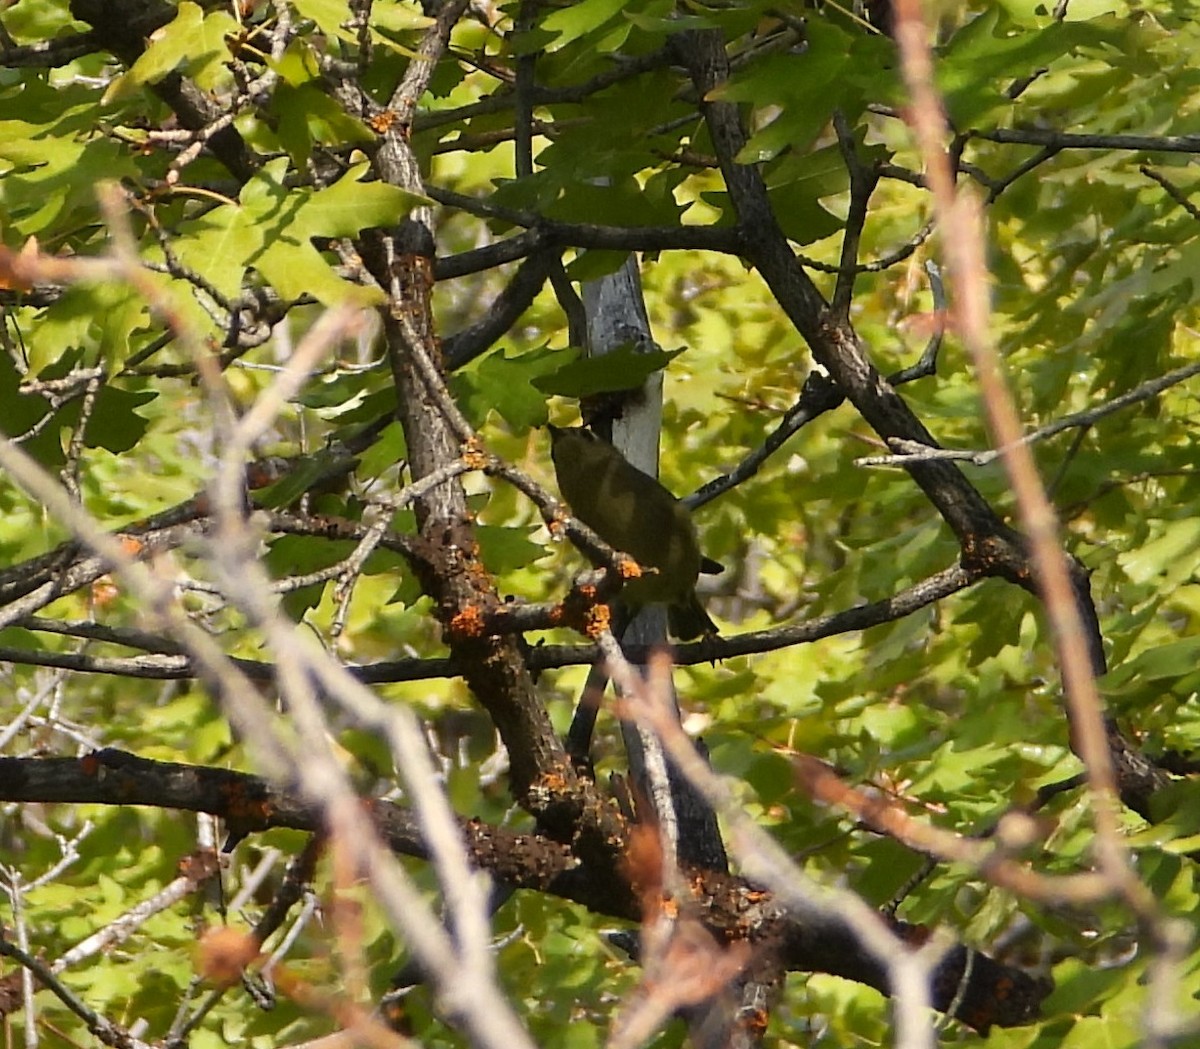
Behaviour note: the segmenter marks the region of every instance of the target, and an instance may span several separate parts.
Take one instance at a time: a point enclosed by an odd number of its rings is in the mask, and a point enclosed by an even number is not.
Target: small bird
[[[696,596],[695,585],[700,571],[720,571],[720,566],[700,554],[696,530],[689,510],[658,481],[630,464],[614,446],[582,427],[566,428],[550,426],[553,462],[560,491],[575,516],[598,534],[607,544],[634,557],[641,566],[658,570],[626,583],[621,594],[633,606],[657,602],[667,603],[670,634],[683,641],[718,632]]]

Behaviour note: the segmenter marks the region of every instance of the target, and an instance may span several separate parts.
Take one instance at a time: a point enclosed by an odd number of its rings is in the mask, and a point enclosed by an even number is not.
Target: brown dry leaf
[[[197,946],[196,959],[197,968],[204,978],[222,988],[234,986],[240,981],[245,970],[260,955],[260,944],[254,936],[228,927],[217,927],[206,931],[201,937]]]

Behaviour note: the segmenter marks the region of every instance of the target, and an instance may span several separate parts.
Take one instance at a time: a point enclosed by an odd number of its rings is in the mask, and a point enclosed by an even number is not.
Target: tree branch
[[[1069,149],[1096,149],[1175,153],[1200,153],[1200,135],[1156,136],[1125,134],[1093,134],[1064,132],[1045,128],[1012,128],[983,131],[976,129],[969,132],[967,137],[981,139],[998,143],[1036,145],[1060,150]]]
[[[320,805],[274,787],[258,777],[223,769],[154,761],[109,748],[80,758],[0,758],[0,798],[4,801],[130,805],[208,813],[221,817],[238,833],[256,833],[276,826],[321,832],[325,819]],[[815,909],[801,917],[790,914],[772,895],[740,878],[709,870],[684,871],[699,921],[723,944],[746,940],[763,950],[777,950],[787,969],[829,972],[889,992],[885,972],[863,955],[853,932],[839,916]],[[635,921],[640,918],[640,902],[628,882],[611,871],[580,862],[569,847],[539,834],[518,834],[471,819],[459,822],[471,861],[509,884],[558,896],[611,916]],[[954,947],[938,966],[934,1002],[945,1009],[952,1001],[971,957],[970,993],[963,997],[957,1016],[978,1030],[1029,1022],[1048,988],[1020,970],[1005,966],[967,948]],[[406,808],[380,801],[370,802],[371,817],[389,847],[403,855],[427,859],[428,849],[416,819]],[[895,929],[916,939],[928,934],[918,928],[895,922]]]
[[[886,442],[899,438],[935,448],[939,445],[891,385],[875,370],[854,328],[831,313],[811,279],[803,272],[776,220],[758,167],[736,162],[747,141],[737,106],[717,98],[717,90],[729,77],[728,60],[719,34],[712,30],[679,33],[674,40],[682,61],[686,64],[702,102],[702,109],[737,216],[747,254],[819,362],[862,416]],[[956,535],[967,571],[999,576],[1037,595],[1034,570],[1024,538],[1002,521],[957,467],[950,463],[932,461],[908,464],[909,473]],[[1070,560],[1071,582],[1083,622],[1089,655],[1098,668],[1104,665],[1103,645],[1087,572],[1077,560]],[[1121,797],[1131,803],[1142,786],[1135,775]]]

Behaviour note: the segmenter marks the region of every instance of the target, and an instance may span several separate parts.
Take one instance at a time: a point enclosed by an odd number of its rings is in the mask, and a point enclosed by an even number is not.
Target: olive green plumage
[[[658,569],[626,584],[621,593],[632,606],[658,602],[667,603],[670,632],[683,641],[717,631],[694,592],[702,561],[695,527],[688,509],[657,480],[634,467],[612,445],[583,428],[550,427],[553,460],[560,492],[576,517],[595,531],[607,544],[632,556],[641,566]]]

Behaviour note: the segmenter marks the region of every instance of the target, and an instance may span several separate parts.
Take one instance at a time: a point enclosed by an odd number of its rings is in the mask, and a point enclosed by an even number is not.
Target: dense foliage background
[[[417,713],[444,793],[471,830],[471,859],[523,888],[494,912],[496,980],[536,1045],[596,1045],[636,1001],[695,1006],[728,983],[768,989],[728,1041],[817,1046],[892,1044],[897,1013],[862,941],[834,960],[822,942],[780,945],[702,913],[708,969],[747,936],[759,946],[713,985],[671,997],[604,936],[647,908],[650,860],[632,860],[611,774],[627,766],[610,705],[600,715],[593,780],[568,762],[559,741],[596,654],[576,605],[556,607],[586,563],[531,482],[553,488],[545,423],[576,423],[581,397],[639,384],[636,353],[587,361],[588,292],[634,258],[664,375],[661,478],[681,496],[752,461],[695,511],[703,546],[727,571],[700,584],[722,639],[680,648],[675,680],[687,732],[702,739],[734,802],[818,883],[845,889],[821,913],[862,933],[853,899],[994,961],[941,988],[939,1040],[997,1047],[1183,1046],[1200,1040],[1196,783],[1200,523],[1196,436],[1200,5],[1180,0],[926,4],[924,31],[898,3],[899,24],[930,39],[958,185],[984,203],[992,337],[1026,431],[1066,421],[1032,445],[1068,551],[1087,576],[1117,780],[1119,839],[1139,894],[1096,858],[1096,796],[1081,785],[1054,647],[1003,463],[995,457],[933,474],[859,460],[893,454],[919,419],[942,447],[980,453],[993,446],[942,255],[889,5],[603,0],[417,5],[388,0],[203,3],[146,0],[17,0],[0,13],[0,302],[2,306],[0,512],[0,885],[7,895],[0,988],[7,1043],[79,1042],[283,1046],[344,1029],[373,1044],[399,1037],[366,1019],[420,939],[398,916],[324,773],[330,753],[358,791],[431,817],[395,724],[316,659],[352,667],[391,710]],[[435,976],[389,1001],[384,1017],[423,1044],[486,1044],[493,1000],[460,1001]],[[426,900],[456,882],[418,839],[389,836]],[[269,938],[247,992],[237,978],[244,940],[222,943],[203,931],[256,926]],[[480,842],[489,827],[566,851],[552,861]],[[1018,882],[1014,869],[1062,876],[1099,869],[1109,882]],[[306,690],[319,694],[326,722],[290,721]],[[878,392],[931,349],[935,369]],[[751,888],[731,878],[705,901],[745,899]],[[1017,984],[1027,1003],[1004,1012],[1019,972],[1054,984]],[[676,1045],[688,1028],[677,1021],[645,1036]],[[735,874],[763,854],[736,837]],[[231,847],[216,888],[212,849]],[[185,784],[171,761],[209,770]]]

